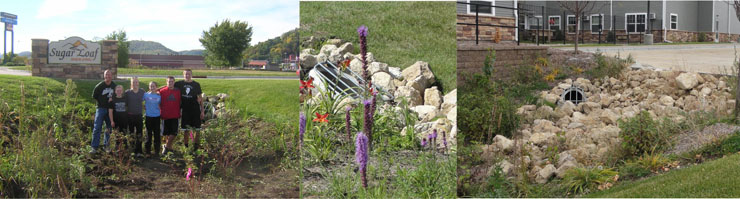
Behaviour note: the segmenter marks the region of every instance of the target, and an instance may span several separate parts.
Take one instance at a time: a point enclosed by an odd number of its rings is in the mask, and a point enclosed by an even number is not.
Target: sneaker
[[[111,151],[109,147],[108,146],[104,146],[103,148],[106,153],[110,153]]]
[[[143,158],[144,156],[144,155],[140,153],[136,153],[135,156],[137,158]]]
[[[97,152],[98,151],[94,148],[92,148],[89,153],[92,154],[96,154]]]

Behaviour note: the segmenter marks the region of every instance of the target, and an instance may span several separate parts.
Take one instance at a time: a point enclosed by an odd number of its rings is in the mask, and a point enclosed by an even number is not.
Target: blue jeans
[[[93,137],[91,145],[93,149],[98,149],[100,141],[100,135],[102,128],[103,122],[105,122],[107,131],[105,133],[104,142],[104,146],[107,147],[109,143],[110,134],[112,129],[110,119],[108,113],[108,109],[106,108],[97,108],[96,111],[94,123],[93,133]]]

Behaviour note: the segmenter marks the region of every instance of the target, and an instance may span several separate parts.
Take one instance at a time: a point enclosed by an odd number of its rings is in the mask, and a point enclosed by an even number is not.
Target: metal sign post
[[[17,25],[17,15],[4,12],[0,12],[0,22],[6,23],[5,24],[4,34],[4,39],[3,64],[7,63],[9,58],[11,60],[12,60],[14,52],[14,36],[13,25]],[[7,53],[7,31],[11,31],[11,52],[10,56],[5,56]],[[8,59],[4,59],[7,57]]]

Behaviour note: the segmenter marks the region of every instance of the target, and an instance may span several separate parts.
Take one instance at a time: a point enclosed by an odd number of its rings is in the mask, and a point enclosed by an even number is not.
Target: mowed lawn
[[[291,72],[271,71],[245,70],[215,70],[206,69],[200,70],[193,70],[193,75],[196,76],[296,76],[295,71]],[[182,70],[166,70],[144,69],[118,68],[118,74],[125,75],[171,75],[176,77],[182,77]]]
[[[368,26],[368,33],[367,37],[368,51],[373,53],[376,60],[404,69],[417,61],[424,61],[429,63],[444,93],[454,90],[456,86],[456,48],[456,2],[300,2],[300,35],[304,38],[311,36],[323,38],[328,38],[332,36],[351,42],[355,45],[355,54],[359,53],[359,39],[356,29],[362,25]]]
[[[699,198],[710,197],[735,198],[740,197],[740,154],[734,154],[726,157],[683,169],[672,171],[661,175],[619,185],[608,190],[587,195],[586,197],[611,198],[620,198],[624,197],[637,198],[686,198],[684,197]]]
[[[297,106],[298,96],[295,88],[299,84],[297,80],[228,80],[196,79],[201,85],[204,92],[208,95],[214,95],[218,93],[226,93],[230,95],[234,106],[240,110],[246,116],[254,116],[270,122],[294,124],[297,117],[298,105]],[[7,102],[12,107],[20,102],[20,82],[23,82],[26,95],[26,103],[32,103],[36,96],[40,95],[41,91],[45,88],[54,95],[63,93],[66,80],[61,79],[38,77],[29,77],[6,75],[0,75],[0,84],[4,85],[0,91],[0,98]],[[94,107],[94,102],[91,96],[92,91],[96,84],[103,80],[75,80],[80,99],[91,104],[89,105]],[[160,86],[165,84],[165,79],[142,78],[140,81],[140,87],[147,90],[149,81],[156,81]],[[129,80],[115,80],[116,83],[122,85],[127,89],[131,86]]]

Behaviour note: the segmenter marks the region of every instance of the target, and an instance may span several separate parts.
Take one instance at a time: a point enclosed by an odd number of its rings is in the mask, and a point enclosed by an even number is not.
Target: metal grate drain
[[[582,89],[574,85],[571,85],[571,87],[565,90],[561,95],[561,100],[562,102],[569,101],[576,105],[579,103],[587,101],[586,100],[586,96]]]

